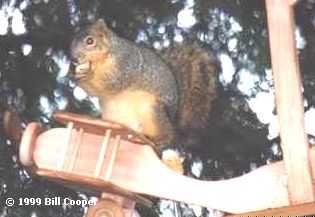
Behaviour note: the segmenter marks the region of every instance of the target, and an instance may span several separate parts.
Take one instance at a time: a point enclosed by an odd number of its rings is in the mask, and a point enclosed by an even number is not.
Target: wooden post
[[[288,176],[288,187],[291,204],[299,204],[314,201],[314,195],[310,165],[308,141],[304,129],[304,116],[302,92],[302,87],[295,44],[294,30],[295,26],[293,9],[288,0],[266,0],[266,4],[270,46],[272,67],[274,79],[276,100],[277,112],[280,124],[280,129],[281,145],[283,152],[283,156]]]

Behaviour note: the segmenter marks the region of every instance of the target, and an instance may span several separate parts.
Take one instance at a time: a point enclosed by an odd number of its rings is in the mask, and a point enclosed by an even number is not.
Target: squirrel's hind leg
[[[156,153],[160,156],[163,162],[169,167],[175,171],[183,175],[184,171],[181,158],[177,152],[173,150],[169,150],[177,146],[176,143],[176,134],[174,126],[171,121],[167,111],[164,106],[160,104],[156,109],[156,120],[157,128],[160,129],[160,136],[159,140],[155,142],[156,144],[156,150],[155,148]],[[173,153],[171,154],[165,154],[167,153]]]

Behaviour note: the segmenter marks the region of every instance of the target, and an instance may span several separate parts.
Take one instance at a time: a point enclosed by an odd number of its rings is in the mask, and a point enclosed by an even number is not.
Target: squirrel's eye
[[[94,45],[95,42],[93,37],[89,36],[85,39],[85,43],[90,46],[93,45]]]

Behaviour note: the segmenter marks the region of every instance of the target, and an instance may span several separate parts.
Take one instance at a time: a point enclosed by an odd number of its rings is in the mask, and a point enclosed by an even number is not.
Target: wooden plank
[[[227,217],[238,217],[257,216],[271,216],[275,217],[277,216],[281,217],[286,216],[297,216],[314,215],[315,213],[315,202],[311,202],[313,203],[310,203],[295,205],[284,207],[272,209],[255,212],[246,213],[234,215],[227,215]]]
[[[293,9],[289,4],[289,0],[266,0],[269,36],[271,55],[271,59],[274,79],[276,100],[277,112],[280,124],[280,134],[284,160],[288,175],[288,188],[290,196],[290,200],[292,204],[304,203],[314,201],[314,192],[312,184],[312,178],[310,169],[307,138],[304,129],[304,113],[302,99],[301,81],[295,44],[294,31],[294,18]]]

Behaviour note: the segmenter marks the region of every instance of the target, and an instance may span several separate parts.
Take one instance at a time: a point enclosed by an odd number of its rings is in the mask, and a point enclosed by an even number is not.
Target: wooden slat
[[[111,132],[112,132],[111,130],[107,129],[105,133],[105,136],[99,153],[97,162],[94,174],[94,178],[99,178],[105,157],[105,156],[109,142]]]
[[[314,193],[312,185],[312,179],[310,169],[307,138],[304,129],[304,113],[302,101],[302,87],[295,44],[294,31],[294,18],[293,9],[289,4],[289,0],[266,0],[271,57],[275,88],[277,112],[279,118],[280,126],[281,145],[283,152],[283,156],[288,175],[288,187],[291,203],[296,204],[314,201]]]
[[[67,127],[67,131],[64,139],[61,146],[61,151],[58,157],[59,157],[59,161],[57,162],[56,169],[57,171],[61,171],[64,165],[65,159],[67,154],[68,146],[69,148],[69,143],[70,141],[73,128],[73,122],[69,122]]]
[[[71,157],[70,166],[69,164],[68,172],[71,173],[72,173],[75,165],[75,162],[77,158],[79,147],[82,140],[83,134],[84,132],[82,126],[79,130],[76,140],[76,141],[74,145],[74,152],[72,156]]]
[[[120,142],[121,139],[119,135],[117,135],[115,140],[114,145],[109,161],[108,166],[106,170],[106,172],[104,176],[104,180],[106,181],[110,181],[110,177],[111,177],[114,165],[118,150]]]

